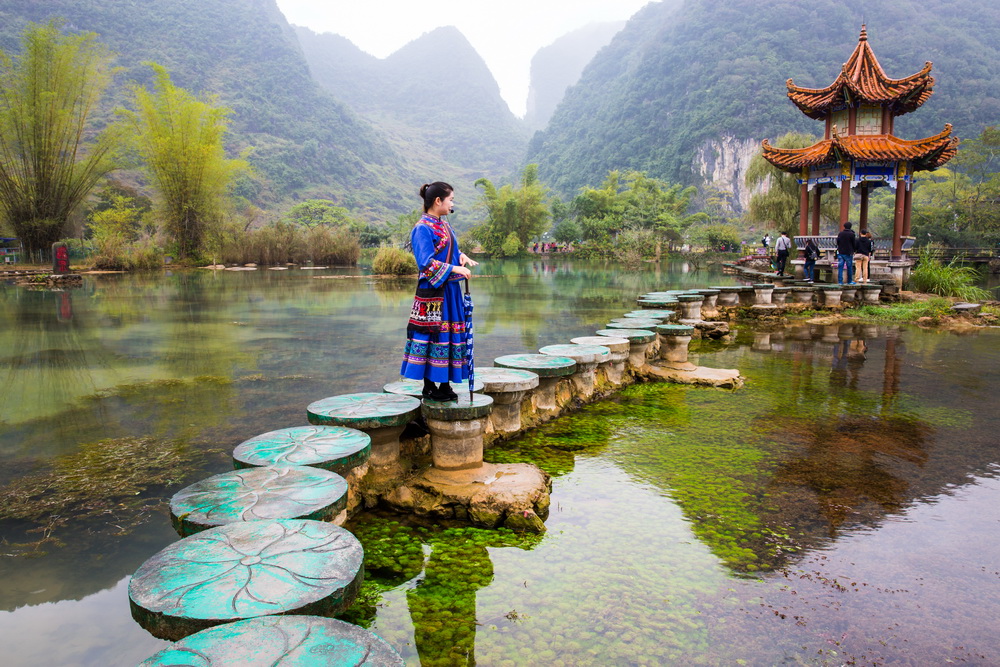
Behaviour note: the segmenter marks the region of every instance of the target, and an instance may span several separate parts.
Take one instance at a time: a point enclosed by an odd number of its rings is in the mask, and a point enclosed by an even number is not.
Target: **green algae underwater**
[[[996,536],[1000,417],[993,406],[1000,384],[1000,337],[995,330],[962,335],[904,327],[804,324],[771,330],[740,328],[730,342],[692,343],[692,359],[703,365],[741,369],[747,386],[734,392],[649,383],[634,386],[488,451],[489,461],[532,461],[553,475],[552,507],[544,536],[434,524],[373,511],[348,523],[365,547],[367,577],[361,596],[343,618],[378,632],[413,665],[907,664],[988,663],[997,659],[994,619],[1000,617],[1000,548]],[[302,424],[305,404],[325,396],[368,390],[394,378],[409,287],[262,274],[180,275],[161,280],[125,277],[89,282],[73,296],[74,321],[52,319],[61,296],[0,290],[0,299],[17,317],[0,321],[4,383],[17,389],[17,415],[0,415],[0,486],[11,501],[0,524],[0,574],[9,584],[0,595],[0,636],[10,648],[9,664],[132,665],[165,646],[130,620],[124,584],[141,562],[175,539],[162,503],[195,479],[228,470],[231,446],[258,433]],[[721,275],[614,271],[613,267],[521,264],[500,265],[477,288],[477,363],[586,335],[631,309],[635,295],[649,290],[723,284]]]

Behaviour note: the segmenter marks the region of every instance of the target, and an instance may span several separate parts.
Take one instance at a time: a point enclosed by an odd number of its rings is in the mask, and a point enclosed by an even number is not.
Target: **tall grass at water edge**
[[[222,226],[209,241],[208,246],[203,252],[204,258],[216,263],[278,265],[289,263],[299,264],[311,261],[317,264],[336,265],[356,265],[362,252],[356,235],[347,229],[322,226],[309,228],[293,224],[279,222],[262,228],[246,230],[239,223],[230,223]]]
[[[955,297],[967,301],[983,301],[995,298],[992,293],[975,285],[979,277],[977,272],[973,267],[959,265],[955,258],[947,264],[943,264],[931,255],[930,249],[925,247],[920,250],[917,265],[910,274],[909,287],[914,290],[946,297]]]

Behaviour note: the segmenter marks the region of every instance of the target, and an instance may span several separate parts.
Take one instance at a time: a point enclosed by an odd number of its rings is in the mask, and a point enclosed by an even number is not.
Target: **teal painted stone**
[[[676,315],[676,311],[665,309],[642,309],[625,313],[623,317],[635,319],[670,319]]]
[[[825,291],[843,291],[845,288],[845,286],[840,284],[825,284],[821,285],[816,285],[817,289]]]
[[[619,329],[626,330],[637,329],[650,330],[659,325],[661,322],[653,320],[637,320],[627,323],[614,323],[614,322],[606,324],[606,329]]]
[[[730,286],[710,286],[709,289],[721,291],[725,291],[732,290],[738,286],[732,285],[728,285]]]
[[[596,335],[614,338],[625,338],[631,343],[649,343],[656,340],[656,332],[647,330],[619,328],[620,329],[606,329],[597,331]]]
[[[755,289],[774,289],[774,283],[756,283],[751,286]]]
[[[359,429],[371,429],[406,425],[416,417],[420,408],[420,401],[413,397],[396,394],[382,393],[359,393],[332,397],[316,401],[307,407],[308,421],[315,425],[325,425],[344,426]]]
[[[262,616],[291,613],[333,616],[346,610],[355,599],[363,580],[363,550],[361,544],[349,531],[329,523],[306,520],[273,520],[234,523],[202,532],[169,545],[140,566],[129,582],[129,597],[132,616],[140,625],[156,637],[175,641],[209,627]]]
[[[649,318],[645,319],[631,318],[617,318],[607,323],[606,328],[652,328],[664,321],[658,318]]]
[[[424,417],[444,421],[468,421],[488,416],[492,411],[494,400],[491,396],[480,394],[472,394],[471,401],[469,391],[460,391],[456,388],[458,399],[454,401],[433,401],[429,399],[423,399],[421,406],[421,411]]]
[[[371,438],[364,432],[354,429],[336,426],[303,426],[269,432],[250,439],[237,446],[233,452],[234,466],[238,469],[265,466],[289,466],[296,465],[317,467],[343,475],[368,460],[371,450]]]
[[[629,348],[629,342],[627,338],[616,337],[594,336],[572,338],[571,342],[578,345],[597,345],[607,347],[613,354],[617,352],[627,352]]]
[[[678,302],[683,303],[689,303],[700,302],[704,300],[703,296],[699,294],[682,294],[677,296]]]
[[[578,364],[597,363],[601,363],[610,361],[610,351],[607,347],[591,345],[563,344],[556,344],[543,347],[539,351],[541,354],[559,357],[565,357],[575,360]]]
[[[689,336],[693,333],[694,329],[693,327],[679,324],[664,324],[656,327],[656,332],[660,334],[670,336],[670,335],[677,336]]]
[[[516,354],[499,357],[493,361],[495,366],[507,368],[515,368],[532,371],[541,377],[559,377],[571,375],[576,371],[576,363],[573,359],[562,357],[540,354]]]
[[[475,374],[477,378],[481,379],[485,386],[485,391],[489,393],[506,393],[531,390],[539,385],[539,375],[531,371],[509,368],[485,367],[475,369]]]
[[[709,289],[699,289],[691,290],[691,293],[699,294],[705,296],[709,296],[718,295],[721,291],[717,289],[707,288]]]
[[[383,392],[411,396],[422,400],[422,393],[424,384],[422,380],[417,380],[404,379],[389,383],[383,386]],[[478,376],[480,369],[476,369],[476,376],[473,382],[473,392],[483,391],[484,385]],[[463,386],[467,388],[467,382],[463,382]]]
[[[157,653],[141,663],[138,667],[227,667],[237,665],[241,667],[315,667],[319,665],[373,667],[403,666],[404,662],[397,652],[381,637],[360,627],[334,619],[311,616],[284,615],[256,618],[223,625],[198,632]]]
[[[321,521],[332,521],[347,505],[348,484],[340,475],[323,469],[300,466],[258,467],[229,472],[209,477],[183,489],[173,496],[170,503],[171,522],[178,533],[184,537],[212,528],[238,522],[277,519],[311,519]]]

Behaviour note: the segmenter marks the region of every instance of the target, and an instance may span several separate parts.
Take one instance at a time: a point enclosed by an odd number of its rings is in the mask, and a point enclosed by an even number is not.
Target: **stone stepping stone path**
[[[399,437],[406,425],[419,416],[420,400],[411,396],[389,393],[357,393],[326,398],[310,404],[307,408],[308,421],[312,424],[340,426],[364,430],[372,439],[371,467],[384,471],[398,466],[400,458],[400,444]]]
[[[323,469],[299,466],[257,467],[219,474],[200,481],[176,493],[170,501],[171,522],[178,533],[184,537],[212,528],[238,522],[278,519],[312,519],[322,521],[332,521],[347,505],[348,484],[340,475]]]
[[[491,394],[496,393],[505,393],[526,391],[537,387],[539,377],[537,373],[530,371],[511,368],[493,367],[476,368],[476,375],[484,384],[484,391]]]
[[[310,466],[320,468],[343,475],[366,462],[371,454],[371,437],[359,430],[336,426],[303,426],[268,432],[245,441],[237,446],[233,453],[234,467],[238,469],[266,466]]]
[[[596,385],[596,367],[600,364],[611,361],[611,353],[609,348],[603,346],[568,344],[559,344],[542,347],[539,352],[543,354],[573,359],[577,364],[577,371],[571,378],[579,395],[586,399],[593,395]]]
[[[536,409],[544,411],[552,411],[558,409],[556,394],[556,387],[561,379],[573,375],[577,369],[577,363],[571,358],[541,354],[516,354],[499,357],[494,360],[494,365],[498,367],[519,369],[530,371],[539,376],[539,384],[533,395],[533,401]]]
[[[129,595],[132,617],[144,628],[158,638],[176,641],[212,626],[263,616],[292,613],[326,616],[334,616],[345,611],[355,599],[363,579],[363,550],[361,544],[349,531],[329,523],[306,520],[272,520],[235,523],[205,531],[171,544],[142,564],[129,581]]]
[[[458,391],[458,400],[450,401],[435,401],[428,399],[424,399],[421,404],[421,412],[425,418],[452,421],[465,421],[482,418],[489,414],[493,405],[493,398],[486,395],[473,393],[470,400],[470,393]]]
[[[571,375],[576,369],[576,363],[573,359],[543,354],[516,354],[499,357],[494,360],[495,367],[511,368],[528,370],[536,374],[541,378],[554,377],[561,377]]]
[[[148,658],[138,667],[228,667],[234,665],[241,667],[313,667],[320,665],[371,667],[392,667],[404,665],[404,661],[388,643],[373,633],[343,621],[323,617],[286,615],[249,619],[204,630],[188,637]]]
[[[623,314],[623,318],[640,319],[671,319],[676,316],[676,310],[660,309],[642,309]]]
[[[405,379],[389,383],[383,386],[383,392],[388,393],[410,396],[422,399],[422,393],[424,384],[422,380],[416,380]],[[473,392],[479,392],[483,390],[484,384],[479,375],[481,369],[476,368],[473,383]],[[452,388],[458,393],[460,393],[458,384],[452,384]],[[468,392],[468,383],[463,381],[462,386]]]
[[[605,325],[607,329],[620,329],[624,330],[647,329],[651,329],[663,322],[661,320],[651,319],[637,319],[633,318],[627,322],[610,322]]]
[[[631,343],[650,343],[656,340],[656,332],[650,330],[635,328],[616,328],[612,329],[607,329],[596,331],[597,336],[616,338],[625,338]]]
[[[404,426],[416,417],[420,408],[420,401],[410,396],[388,393],[357,393],[326,398],[312,403],[306,408],[310,424],[342,426],[365,430],[389,427]]]

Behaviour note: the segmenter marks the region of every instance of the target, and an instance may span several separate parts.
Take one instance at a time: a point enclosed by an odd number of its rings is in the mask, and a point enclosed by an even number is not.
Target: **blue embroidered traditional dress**
[[[404,377],[417,380],[429,379],[434,382],[463,382],[469,375],[466,354],[467,335],[461,286],[462,277],[452,273],[452,269],[460,264],[460,252],[452,230],[447,222],[425,214],[411,232],[411,244],[420,274],[415,298],[407,328],[407,338],[401,372]]]

